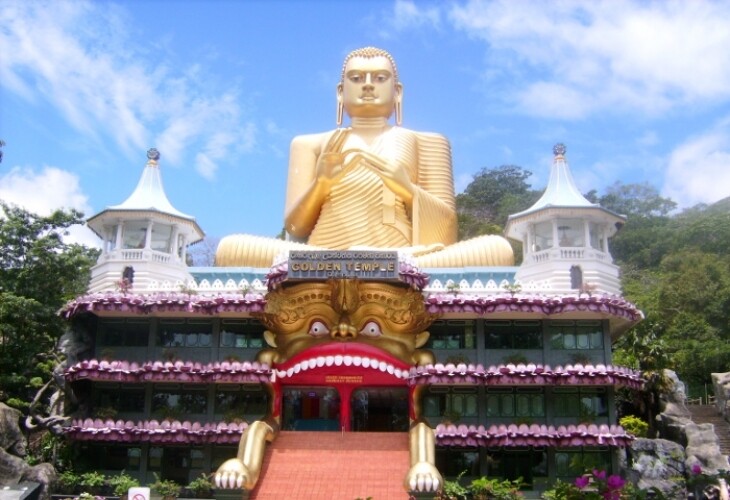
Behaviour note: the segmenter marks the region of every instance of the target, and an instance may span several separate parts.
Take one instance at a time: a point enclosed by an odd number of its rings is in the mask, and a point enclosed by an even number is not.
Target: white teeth
[[[353,361],[353,360],[352,356],[347,355],[343,357],[343,361],[346,367],[347,366],[351,366]]]
[[[343,362],[343,356],[341,355],[336,355],[335,358],[335,365],[338,366],[342,366]]]
[[[317,364],[317,360],[315,359],[311,359],[308,361],[308,365],[309,369],[311,369],[315,368]]]
[[[330,356],[332,355],[326,357],[326,366],[330,367],[331,366],[334,364],[334,356]]]
[[[395,369],[392,365],[388,364],[386,369],[389,374],[394,374]]]
[[[277,370],[277,374],[279,378],[283,378],[286,377],[287,373],[285,371],[281,370]]]
[[[401,373],[402,373],[400,369],[394,369],[393,373],[396,378],[401,378]]]
[[[370,366],[370,359],[368,358],[363,358],[362,361],[362,366],[366,368],[369,368]]]
[[[382,372],[385,372],[387,368],[387,363],[384,362],[384,361],[380,361],[378,365],[378,369]]]
[[[362,364],[362,358],[358,356],[354,356],[356,357],[353,357],[353,365],[356,366],[361,366]]]
[[[287,369],[287,376],[290,377],[294,374],[294,369],[293,367],[289,367],[291,368]]]
[[[324,356],[320,356],[316,358],[316,363],[317,367],[321,367],[325,365],[325,358]]]
[[[294,365],[293,370],[294,368],[294,373],[298,374],[301,370],[302,366],[301,367],[301,363],[298,363]]]

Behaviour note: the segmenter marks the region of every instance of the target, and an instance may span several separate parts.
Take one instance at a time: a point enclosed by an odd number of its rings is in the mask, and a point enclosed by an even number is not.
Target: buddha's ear
[[[400,126],[402,124],[403,114],[402,108],[403,88],[402,84],[398,81],[395,85],[395,90],[394,109],[395,113],[396,125]]]
[[[274,333],[268,330],[264,330],[264,338],[266,342],[270,347],[275,348],[277,347]]]
[[[431,334],[427,331],[423,331],[423,332],[417,334],[416,337],[415,348],[419,348],[426,344]]]

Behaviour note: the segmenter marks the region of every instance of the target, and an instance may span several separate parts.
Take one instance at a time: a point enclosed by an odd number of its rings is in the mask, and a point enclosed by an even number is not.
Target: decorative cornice
[[[69,319],[80,313],[97,311],[126,312],[130,314],[151,314],[165,312],[206,315],[211,315],[230,312],[237,313],[255,313],[262,312],[265,304],[264,297],[261,293],[201,295],[176,292],[152,294],[141,294],[113,292],[83,295],[67,303],[59,312],[62,317]]]
[[[437,446],[452,447],[521,447],[525,446],[566,448],[567,447],[600,446],[625,447],[635,438],[618,425],[602,425],[588,424],[552,426],[533,424],[492,425],[488,429],[483,426],[449,425],[437,425],[435,430]]]
[[[618,296],[581,294],[577,295],[553,296],[532,295],[516,293],[515,294],[469,295],[458,293],[440,293],[427,296],[425,300],[429,312],[438,313],[470,313],[482,316],[503,312],[514,313],[530,313],[549,316],[573,312],[587,312],[610,315],[626,319],[633,322],[643,320],[643,314],[634,304]]]
[[[79,362],[66,370],[64,375],[67,381],[74,381],[84,379],[99,381],[138,382],[211,383],[265,383],[270,381],[272,371],[268,365],[255,362],[230,362],[226,361],[203,364],[198,362],[182,361],[169,362],[157,361],[151,361],[143,363],[124,361],[99,361],[94,359]]]
[[[64,428],[63,433],[73,440],[127,443],[183,444],[237,444],[240,440],[241,435],[248,425],[246,422],[236,423],[229,423],[223,422],[202,424],[197,422],[164,421],[160,422],[156,420],[138,422],[118,420],[84,419],[86,420],[73,420],[70,426]]]
[[[587,312],[623,318],[631,322],[637,322],[643,319],[643,314],[634,304],[618,296],[581,294],[560,296],[548,296],[516,293],[478,294],[448,293],[427,294],[425,304],[429,312],[434,314],[463,313],[485,316],[506,312],[530,313],[542,316],[548,316],[574,312]],[[193,294],[176,292],[152,294],[143,294],[109,292],[105,293],[83,295],[67,303],[58,313],[67,320],[80,313],[100,311],[111,312],[126,312],[130,314],[150,314],[168,312],[198,315],[211,315],[229,312],[247,314],[263,312],[266,301],[264,295],[259,293],[232,293],[212,295]]]
[[[552,367],[549,365],[527,364],[491,366],[485,369],[482,365],[450,364],[444,365],[440,364],[411,368],[409,376],[409,385],[460,384],[476,384],[488,386],[541,385],[573,386],[590,385],[602,385],[625,386],[634,389],[641,389],[645,383],[639,372],[623,367],[599,364],[594,366],[578,364]]]

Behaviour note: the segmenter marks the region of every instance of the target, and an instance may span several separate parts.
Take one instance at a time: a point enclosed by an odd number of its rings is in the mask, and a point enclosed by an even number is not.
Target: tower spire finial
[[[553,147],[553,152],[556,157],[559,156],[564,156],[566,151],[566,146],[562,143],[556,143]]]
[[[148,164],[152,163],[152,164],[156,165],[160,157],[160,155],[159,151],[155,148],[152,148],[147,151]]]

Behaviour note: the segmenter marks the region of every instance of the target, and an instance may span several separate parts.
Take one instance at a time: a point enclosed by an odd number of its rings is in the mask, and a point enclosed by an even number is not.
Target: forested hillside
[[[622,271],[624,295],[645,312],[646,319],[615,345],[617,362],[644,370],[654,370],[666,367],[674,368],[692,390],[699,391],[710,379],[710,373],[730,371],[730,233],[730,197],[708,206],[702,204],[679,212],[674,201],[660,196],[656,188],[646,184],[624,184],[617,182],[601,193],[594,190],[584,194],[589,200],[628,217],[627,223],[611,241],[610,251]],[[543,191],[529,188],[530,172],[513,165],[481,170],[457,200],[461,237],[501,232],[508,215],[530,207]]]

